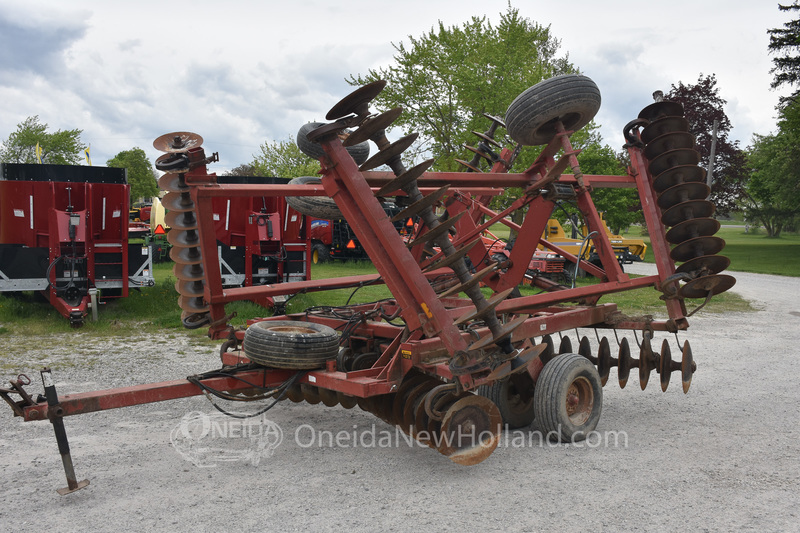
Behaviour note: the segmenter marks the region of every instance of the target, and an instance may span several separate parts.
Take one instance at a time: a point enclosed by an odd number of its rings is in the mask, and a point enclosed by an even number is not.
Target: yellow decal
[[[434,317],[433,316],[427,305],[423,302],[421,305],[422,309],[427,317],[430,318]]]

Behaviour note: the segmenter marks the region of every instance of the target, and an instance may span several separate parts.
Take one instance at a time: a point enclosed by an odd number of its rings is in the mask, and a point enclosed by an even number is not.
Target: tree
[[[714,120],[718,122],[713,174],[711,201],[715,203],[718,215],[725,216],[738,205],[744,194],[744,184],[747,178],[744,166],[745,157],[738,145],[738,141],[730,141],[728,136],[732,127],[729,119],[724,110],[724,105],[728,102],[720,96],[716,78],[714,74],[706,76],[700,74],[697,83],[692,85],[685,85],[681,82],[671,87],[671,91],[666,95],[666,99],[678,102],[684,105],[685,117],[689,123],[689,131],[696,137],[697,149],[701,157],[701,166],[708,169],[712,142]]]
[[[114,158],[107,160],[107,166],[117,168],[125,168],[127,171],[127,177],[130,188],[130,199],[147,198],[151,198],[158,195],[159,191],[155,173],[152,165],[144,152],[141,148],[135,147],[130,150],[119,152]]]
[[[28,118],[17,126],[17,130],[11,133],[9,137],[0,148],[0,161],[12,163],[37,163],[36,150],[37,142],[41,152],[41,162],[49,164],[64,164],[75,165],[81,162],[85,145],[80,141],[81,129],[66,130],[58,130],[53,133],[47,133],[48,125],[40,123],[38,115]]]
[[[280,141],[266,142],[260,146],[261,153],[255,156],[251,166],[256,175],[270,177],[293,178],[303,176],[316,176],[320,170],[320,163],[302,153],[293,140],[289,139],[288,141]]]
[[[794,102],[786,105],[781,112],[781,117],[778,123],[778,133],[764,136],[755,135],[753,144],[746,161],[753,172],[747,186],[747,196],[745,204],[749,215],[763,223],[769,237],[779,237],[784,228],[793,226],[800,212],[800,144],[800,102]]]
[[[256,176],[256,172],[253,166],[249,164],[241,164],[224,173],[223,176]]]
[[[773,67],[770,72],[776,75],[771,85],[773,89],[786,85],[793,86],[800,84],[800,43],[800,17],[783,24],[784,28],[771,29],[766,32],[770,35],[769,53],[782,54],[773,58]],[[800,11],[800,6],[797,1],[790,5],[777,5],[780,11]],[[799,91],[795,91],[791,96],[781,98],[781,107],[796,99]]]
[[[394,125],[420,134],[417,146],[407,152],[413,158],[421,153],[436,160],[432,168],[441,171],[465,170],[455,159],[472,159],[472,154],[463,148],[464,144],[474,145],[476,140],[471,131],[485,132],[490,123],[483,113],[502,117],[509,105],[520,93],[544,79],[561,74],[578,72],[566,57],[558,57],[560,43],[547,28],[519,15],[519,10],[509,6],[496,27],[484,17],[475,17],[460,27],[446,27],[442,22],[434,29],[418,38],[409,36],[409,44],[393,44],[396,53],[393,65],[368,71],[366,75],[350,76],[351,85],[361,85],[383,79],[389,83],[375,100],[375,107],[386,109],[403,106],[404,112]],[[626,170],[610,147],[602,145],[596,124],[592,122],[571,137],[573,145],[584,150],[579,158],[584,173],[624,174]],[[624,227],[637,219],[638,198],[634,191],[618,190],[600,191],[601,205],[613,227]],[[522,193],[519,189],[511,189],[492,200],[491,208],[503,209]],[[515,163],[517,169],[527,169],[539,154],[539,149],[523,149]],[[516,222],[524,213],[515,212]]]
[[[613,233],[618,234],[625,228],[643,219],[640,202],[637,190],[632,188],[595,188],[592,193],[592,198],[598,211],[603,213],[606,223]],[[626,175],[626,168],[618,154],[608,145],[602,145],[599,134],[597,134],[596,139],[585,147],[579,156],[581,170],[584,174],[607,175]]]
[[[513,99],[527,88],[546,78],[559,74],[576,72],[567,59],[556,56],[560,43],[550,34],[550,29],[520,16],[518,10],[510,6],[496,27],[482,17],[475,17],[460,27],[446,27],[442,22],[419,38],[409,37],[409,44],[393,44],[396,53],[393,65],[371,70],[365,75],[351,76],[348,81],[353,85],[361,85],[381,79],[389,82],[375,101],[376,107],[388,109],[400,106],[405,110],[394,125],[408,132],[414,131],[420,134],[415,154],[424,153],[436,159],[434,170],[447,171],[464,170],[454,159],[465,157],[464,143],[474,144],[471,130],[485,131],[487,122],[482,113],[502,116]]]

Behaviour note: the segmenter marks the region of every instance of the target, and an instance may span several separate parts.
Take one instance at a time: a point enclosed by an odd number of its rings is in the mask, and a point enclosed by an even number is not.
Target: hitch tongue
[[[66,433],[63,421],[63,416],[53,379],[49,368],[43,368],[41,374],[48,406],[48,416],[53,426],[59,450],[67,479],[68,486],[56,490],[61,495],[65,495],[86,487],[90,484],[88,479],[78,482],[75,474]]]

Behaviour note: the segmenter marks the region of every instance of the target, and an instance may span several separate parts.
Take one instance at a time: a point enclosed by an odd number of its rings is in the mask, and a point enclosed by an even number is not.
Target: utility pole
[[[717,140],[717,136],[719,121],[714,119],[713,125],[712,140],[707,171],[706,182],[709,188],[711,188],[713,179],[712,180],[714,166],[715,154]]]

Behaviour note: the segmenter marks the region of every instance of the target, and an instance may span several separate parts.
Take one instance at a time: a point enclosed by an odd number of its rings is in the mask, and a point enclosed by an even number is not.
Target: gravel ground
[[[542,443],[535,427],[507,433],[492,456],[478,466],[461,467],[427,448],[409,445],[388,426],[363,411],[284,402],[262,416],[260,425],[250,426],[219,417],[205,398],[199,397],[65,418],[78,479],[90,478],[90,487],[62,498],[54,491],[66,484],[50,423],[23,423],[4,407],[0,414],[0,531],[118,531],[122,530],[235,531],[262,529],[333,531],[420,531],[434,530],[533,531],[551,530],[640,531],[797,531],[800,476],[797,369],[791,356],[800,344],[800,279],[738,273],[735,290],[755,303],[757,313],[700,314],[690,319],[691,329],[680,337],[690,339],[698,366],[689,395],[683,395],[677,373],[667,393],[661,393],[656,376],[644,392],[633,379],[623,390],[611,379],[604,390],[604,408],[597,434],[581,445]],[[61,394],[179,378],[217,367],[216,349],[176,334],[173,338],[88,341],[78,353],[53,339],[27,340],[1,337],[4,365],[14,361],[31,374],[45,363],[51,366]],[[203,437],[197,426],[205,420],[218,431]]]

